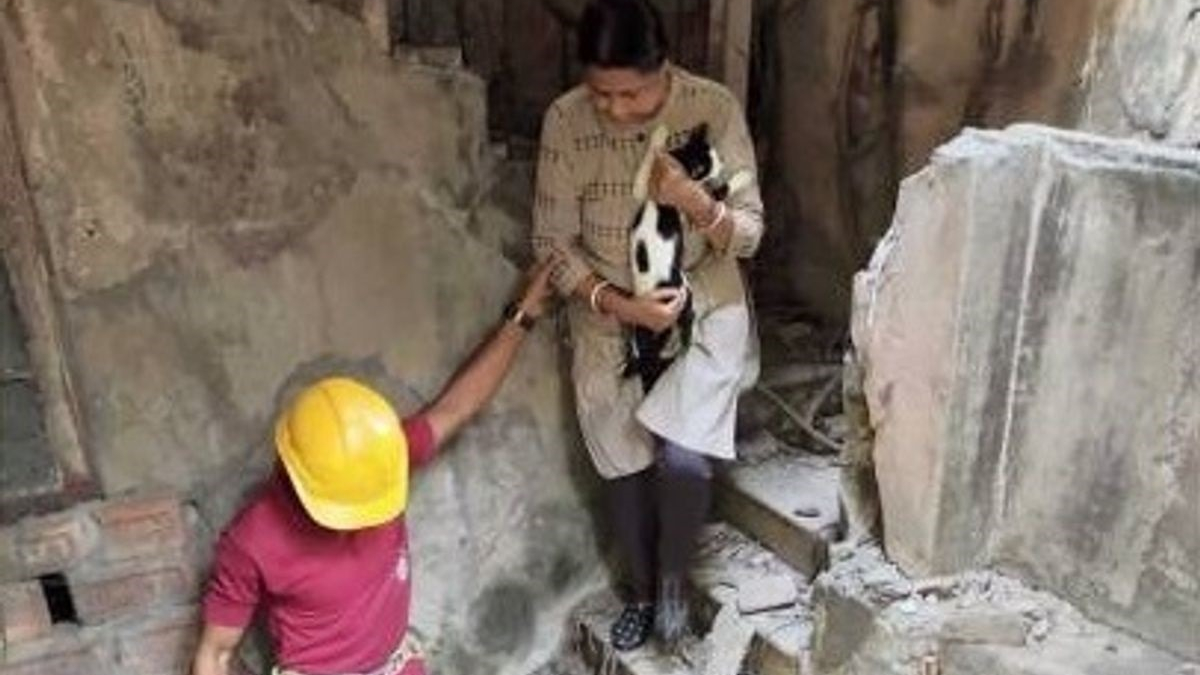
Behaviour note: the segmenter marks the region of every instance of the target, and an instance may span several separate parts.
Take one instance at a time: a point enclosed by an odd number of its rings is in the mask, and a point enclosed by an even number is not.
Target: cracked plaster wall
[[[0,28],[22,151],[62,314],[86,446],[105,494],[168,488],[191,497],[212,530],[224,525],[248,487],[270,470],[269,426],[285,391],[327,371],[350,372],[379,386],[406,412],[428,400],[497,319],[518,281],[518,267],[477,233],[515,227],[498,209],[479,209],[493,176],[486,132],[483,83],[469,73],[402,65],[381,55],[360,24],[338,9],[303,1],[235,2],[65,0],[51,3],[17,0],[7,3]],[[499,399],[417,480],[410,515],[415,564],[414,625],[428,640],[435,662],[458,674],[517,672],[556,645],[543,643],[559,624],[555,608],[597,565],[575,428],[552,329],[532,336]]]

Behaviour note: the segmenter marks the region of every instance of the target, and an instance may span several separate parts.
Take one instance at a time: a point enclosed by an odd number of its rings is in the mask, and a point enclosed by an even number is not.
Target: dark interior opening
[[[78,617],[68,581],[62,573],[54,573],[39,577],[39,581],[50,612],[52,624],[69,623],[79,623]]]

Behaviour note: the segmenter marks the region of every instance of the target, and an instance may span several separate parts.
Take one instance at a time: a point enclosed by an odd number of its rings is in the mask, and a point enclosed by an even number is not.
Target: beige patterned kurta
[[[676,360],[648,395],[643,396],[638,378],[621,378],[626,356],[625,329],[613,318],[592,312],[585,302],[571,299],[568,309],[573,348],[573,374],[579,422],[594,465],[605,479],[642,471],[654,461],[652,433],[706,455],[732,460],[736,395],[755,375],[756,345],[737,259],[753,255],[764,228],[757,180],[726,200],[734,224],[731,242],[726,252],[715,251],[703,236],[689,231],[685,236],[685,266],[692,288],[697,320],[690,348]],[[755,172],[754,150],[739,103],[723,86],[673,66],[669,95],[656,119],[639,126],[618,128],[598,115],[582,85],[564,94],[548,108],[543,123],[535,200],[533,245],[540,258],[557,249],[565,258],[553,274],[553,283],[569,299],[574,288],[592,271],[622,288],[630,289],[629,230],[638,205],[632,194],[632,181],[647,148],[650,131],[661,124],[669,129],[672,148],[693,128],[706,122],[710,140],[731,171],[743,169]]]

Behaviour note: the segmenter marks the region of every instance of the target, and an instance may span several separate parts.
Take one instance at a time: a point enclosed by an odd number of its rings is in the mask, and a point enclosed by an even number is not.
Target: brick
[[[188,565],[178,560],[161,562],[159,566],[147,569],[124,569],[120,572],[95,578],[71,580],[71,586],[79,620],[86,625],[93,625],[123,616],[143,616],[155,607],[182,603],[192,598],[196,591],[196,576]]]
[[[102,504],[93,511],[93,516],[99,526],[105,560],[124,561],[139,558],[160,556],[180,549],[186,544],[186,527],[178,499],[167,497],[126,499]]]
[[[46,636],[50,631],[52,624],[50,613],[39,583],[35,581],[27,581],[0,585],[0,618],[4,645],[27,641]]]
[[[30,577],[64,571],[76,565],[89,555],[96,546],[95,532],[88,519],[81,512],[71,511],[48,516],[28,519],[20,524],[15,544],[16,557],[24,575]]]
[[[122,673],[129,675],[156,675],[160,673],[186,673],[191,661],[199,635],[199,619],[195,611],[189,611],[157,617],[138,626],[123,630],[117,635],[116,648],[116,661]]]

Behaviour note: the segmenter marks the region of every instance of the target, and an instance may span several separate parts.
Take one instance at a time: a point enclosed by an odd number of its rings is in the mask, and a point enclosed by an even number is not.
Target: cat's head
[[[690,130],[684,143],[669,152],[678,160],[690,178],[702,183],[711,193],[722,189],[724,166],[719,156],[708,140],[708,124],[702,124]]]

